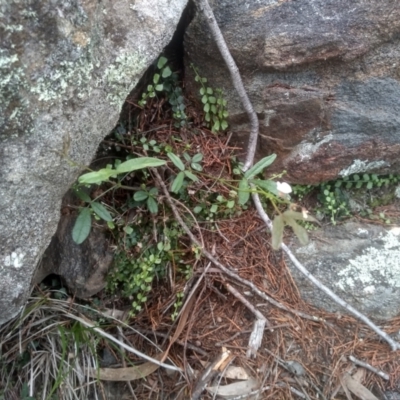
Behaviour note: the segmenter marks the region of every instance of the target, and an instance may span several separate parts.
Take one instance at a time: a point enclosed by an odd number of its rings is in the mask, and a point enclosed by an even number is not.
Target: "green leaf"
[[[191,162],[191,165],[192,169],[193,169],[200,172],[203,170],[202,166],[198,163],[193,162],[192,164]]]
[[[248,201],[250,197],[250,186],[247,179],[245,178],[244,178],[239,182],[238,193],[238,201],[240,205],[245,205]]]
[[[373,182],[371,181],[370,180],[367,184],[367,189],[372,189],[373,186]]]
[[[227,208],[232,209],[234,207],[235,201],[233,200],[231,200],[227,202]]]
[[[222,130],[226,130],[228,128],[228,124],[227,121],[223,120],[221,123],[221,128]]]
[[[149,191],[149,194],[154,197],[155,196],[159,195],[158,194],[158,189],[156,187],[152,187]]]
[[[83,201],[87,202],[91,202],[91,197],[84,191],[80,189],[75,189],[74,192],[77,197]]]
[[[301,244],[304,245],[308,244],[308,234],[305,228],[299,225],[294,219],[285,217],[285,222],[290,226],[291,226],[295,234],[298,238]]]
[[[133,197],[135,201],[142,201],[148,198],[148,193],[144,191],[139,191],[135,192],[135,193]]]
[[[133,228],[130,226],[126,226],[122,229],[129,235],[133,232]]]
[[[204,104],[208,103],[208,99],[207,95],[203,95],[201,99],[202,103]]]
[[[102,219],[107,222],[112,221],[113,218],[112,217],[108,210],[100,203],[98,202],[92,202],[91,205],[92,210]]]
[[[207,88],[207,94],[208,94],[212,95],[213,93],[213,92],[212,88],[208,87]]]
[[[202,95],[203,96],[206,92],[205,88],[202,87],[200,90],[200,95]]]
[[[165,57],[161,56],[158,61],[157,63],[157,67],[158,69],[162,69],[168,61],[169,60]]]
[[[164,90],[164,86],[163,84],[159,84],[155,86],[155,90],[160,92]]]
[[[89,208],[82,208],[75,222],[72,232],[72,237],[75,243],[80,244],[87,238],[90,232],[91,228],[91,213]]]
[[[210,212],[212,213],[216,213],[218,209],[218,205],[217,204],[213,204],[210,208]]]
[[[273,249],[278,251],[282,243],[283,238],[284,222],[283,215],[279,215],[275,217],[273,221],[272,234],[272,240],[271,244]]]
[[[265,190],[272,193],[277,196],[278,196],[278,193],[277,186],[276,182],[269,180],[251,180],[251,182]]]
[[[208,103],[206,103],[203,108],[203,111],[207,113],[210,111],[210,104]]]
[[[153,83],[156,84],[159,82],[160,76],[159,74],[154,74],[153,79]]]
[[[185,169],[185,167],[183,163],[179,157],[173,153],[169,152],[167,155],[176,167],[182,171],[186,170]]]
[[[163,78],[167,78],[167,77],[171,76],[172,72],[171,70],[167,65],[162,71],[162,76]]]
[[[184,151],[183,155],[186,161],[189,162],[191,161],[191,158],[189,154],[185,152]]]
[[[194,213],[197,214],[202,211],[203,207],[202,209],[202,206],[196,206],[193,210]]]
[[[204,83],[208,82],[207,81],[207,78],[201,78],[201,82]]]
[[[180,172],[175,178],[171,186],[171,190],[172,192],[177,194],[181,188],[182,187],[185,175],[184,172]]]
[[[220,129],[220,125],[219,120],[216,120],[214,123],[213,128],[211,128],[215,131],[219,131]]]
[[[166,161],[155,158],[149,157],[139,157],[141,158],[137,158],[126,161],[122,163],[117,167],[116,172],[117,174],[131,172],[135,170],[137,170],[152,167],[156,167],[167,164],[166,163]]]
[[[266,157],[262,159],[258,162],[243,175],[247,178],[250,178],[258,174],[264,170],[267,167],[273,163],[276,158],[276,154],[272,154],[272,155]]]
[[[158,205],[157,203],[153,197],[148,197],[147,200],[147,207],[150,212],[150,213],[155,214],[159,213],[158,212]]]
[[[216,98],[214,96],[210,96],[208,99],[209,103],[214,104],[216,104]]]
[[[196,175],[195,175],[191,172],[186,170],[185,172],[184,170],[184,174],[190,179],[194,182],[198,182],[199,180]]]
[[[202,161],[203,157],[203,154],[201,153],[197,153],[197,154],[193,156],[192,161],[193,162],[197,163]]]
[[[103,182],[108,181],[109,178],[117,172],[114,169],[104,168],[97,171],[96,171],[84,174],[79,177],[78,182],[81,184],[98,184]]]

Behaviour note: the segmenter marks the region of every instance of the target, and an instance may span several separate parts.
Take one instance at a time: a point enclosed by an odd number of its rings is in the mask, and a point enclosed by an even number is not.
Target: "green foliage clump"
[[[186,107],[184,101],[182,89],[179,85],[179,78],[177,73],[172,71],[168,63],[168,59],[162,56],[157,60],[156,71],[153,76],[152,82],[147,86],[147,90],[143,93],[141,99],[138,103],[143,108],[147,103],[149,99],[162,95],[167,98],[173,113],[173,117],[176,121],[175,126],[180,127],[186,126],[187,122],[187,116],[185,112]]]
[[[228,127],[227,119],[229,114],[226,108],[228,102],[223,98],[223,93],[221,89],[213,89],[207,85],[207,78],[201,77],[192,63],[191,67],[195,74],[195,81],[201,85],[199,92],[201,96],[201,101],[203,105],[203,110],[205,113],[205,119],[207,127],[209,127],[213,133],[226,130]]]
[[[332,223],[336,224],[338,220],[349,217],[355,213],[352,210],[350,202],[353,197],[357,197],[362,191],[370,193],[367,200],[362,202],[360,214],[374,219],[374,214],[371,208],[381,205],[383,200],[381,193],[374,195],[372,191],[382,188],[387,188],[400,182],[400,175],[388,174],[390,175],[382,175],[363,173],[365,174],[355,174],[317,185],[305,185],[307,186],[297,185],[293,185],[293,193],[296,199],[300,201],[308,194],[312,192],[316,192],[319,205],[315,210],[320,214],[329,218]],[[391,223],[381,212],[378,217],[388,223]]]

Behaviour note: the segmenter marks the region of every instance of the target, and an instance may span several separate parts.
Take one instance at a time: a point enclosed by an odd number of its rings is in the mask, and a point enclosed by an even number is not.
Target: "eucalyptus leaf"
[[[284,218],[281,214],[277,216],[276,215],[273,221],[272,234],[272,241],[271,245],[274,250],[278,250],[281,246],[283,238],[284,222]]]
[[[97,171],[91,172],[84,174],[79,177],[78,182],[81,184],[98,184],[103,182],[108,181],[109,178],[116,173],[114,169],[104,168]]]
[[[119,165],[115,171],[117,174],[131,172],[135,170],[137,170],[152,167],[156,167],[167,164],[166,163],[166,161],[155,158],[149,157],[141,157],[133,159],[124,162]]]
[[[172,192],[177,194],[181,188],[182,187],[185,175],[184,172],[179,172],[177,176],[175,178],[171,186],[171,190]]]
[[[293,230],[295,234],[298,238],[301,244],[304,245],[308,244],[309,239],[308,236],[306,229],[298,224],[294,219],[289,217],[285,216],[285,221]]]
[[[248,201],[250,197],[250,186],[248,180],[245,178],[244,178],[239,182],[238,193],[238,201],[240,205],[245,205]]]
[[[276,154],[272,154],[272,155],[266,157],[262,159],[258,162],[243,175],[247,178],[251,178],[256,175],[263,171],[264,169],[273,163],[276,158]]]
[[[319,221],[315,218],[312,216],[308,214],[303,214],[303,213],[291,210],[287,210],[282,214],[285,216],[285,220],[286,218],[290,218],[296,220],[300,220],[304,221],[315,222],[319,223]]]
[[[92,209],[97,215],[99,217],[105,221],[108,222],[112,221],[113,218],[112,217],[108,210],[100,203],[98,202],[92,202],[90,205]]]
[[[87,238],[90,232],[91,228],[91,213],[89,208],[82,208],[75,222],[72,232],[72,237],[75,243],[80,244]]]
[[[167,155],[176,167],[182,171],[184,171],[185,167],[183,162],[182,161],[178,156],[173,153],[169,152]]]
[[[273,193],[273,194],[278,196],[277,183],[273,181],[269,180],[251,180],[251,184],[252,183],[269,192]]]

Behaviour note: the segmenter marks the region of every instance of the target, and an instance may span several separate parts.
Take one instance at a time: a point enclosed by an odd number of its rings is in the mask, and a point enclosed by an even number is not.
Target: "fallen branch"
[[[196,0],[197,5],[204,15],[209,26],[212,35],[231,74],[233,84],[244,107],[249,117],[251,125],[251,130],[245,164],[243,170],[245,171],[250,168],[254,161],[255,151],[257,144],[259,129],[258,119],[253,107],[248,97],[245,89],[237,66],[230,53],[211,8],[207,0]],[[313,283],[336,302],[366,324],[383,339],[388,342],[393,351],[400,349],[400,343],[395,341],[365,316],[350,305],[338,296],[314,277],[297,259],[286,245],[282,243],[282,248],[297,268]],[[270,230],[272,230],[272,223],[262,206],[258,194],[253,192],[252,197],[259,214]]]
[[[369,364],[359,360],[352,356],[348,356],[349,360],[353,362],[353,363],[370,371],[376,374],[382,378],[386,380],[390,380],[390,376],[384,372],[377,369]]]
[[[232,82],[238,94],[244,108],[249,117],[251,125],[251,129],[246,156],[246,158],[243,169],[245,171],[251,167],[253,163],[256,150],[258,134],[259,132],[259,123],[257,115],[249,99],[245,89],[237,66],[227,46],[212,10],[207,0],[195,0],[199,9],[201,10],[206,19],[214,40],[221,53],[231,75]]]

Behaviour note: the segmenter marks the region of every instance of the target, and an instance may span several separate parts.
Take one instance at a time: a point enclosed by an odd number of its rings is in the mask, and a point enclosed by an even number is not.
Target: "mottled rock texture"
[[[297,247],[295,241],[290,245],[296,256],[307,268],[311,273],[332,290],[358,310],[371,317],[378,319],[390,319],[400,314],[400,228],[396,228],[389,231],[378,225],[353,222],[349,222],[342,225],[327,227],[323,230],[312,233],[312,239],[306,247]],[[336,304],[293,267],[288,263],[304,299],[318,307],[332,312],[345,310]]]
[[[57,228],[61,199],[84,166],[90,163],[100,141],[115,125],[125,98],[138,82],[145,71],[171,39],[187,0],[100,0],[5,1],[0,0],[0,241],[0,325],[18,312],[28,295],[36,266]]]
[[[259,157],[275,152],[279,157],[270,170],[275,172],[288,171],[287,180],[294,183],[313,184],[357,172],[400,173],[400,8],[395,0],[370,1],[366,0],[298,0],[239,0],[235,1],[215,0],[213,6],[216,18],[241,73],[247,90],[260,119]],[[197,16],[188,29],[185,39],[187,64],[193,62],[214,87],[220,87],[225,91],[231,116],[231,127],[236,133],[236,140],[245,147],[249,130],[247,119],[230,82],[230,75],[212,39],[207,25],[201,16]],[[196,83],[192,82],[190,90],[197,91]]]

